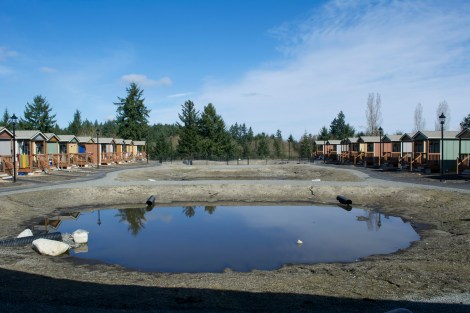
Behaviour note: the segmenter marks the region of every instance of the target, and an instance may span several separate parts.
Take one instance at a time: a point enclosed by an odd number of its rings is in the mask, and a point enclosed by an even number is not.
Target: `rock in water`
[[[88,236],[89,232],[85,230],[79,229],[72,233],[72,236],[75,243],[80,243],[78,244],[87,243],[88,241]]]
[[[62,254],[69,250],[69,245],[65,243],[58,241],[46,239],[37,239],[32,242],[33,248],[41,254],[46,255],[53,256],[57,256]]]
[[[16,238],[20,238],[33,236],[33,234],[31,230],[30,229],[26,229],[22,231]]]

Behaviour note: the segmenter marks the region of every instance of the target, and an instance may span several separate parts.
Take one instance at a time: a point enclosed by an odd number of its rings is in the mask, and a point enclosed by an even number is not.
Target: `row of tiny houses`
[[[28,131],[20,130],[15,132],[15,147],[17,167],[19,173],[24,172],[30,172],[48,170],[52,168],[68,168],[74,166],[85,166],[99,164],[103,165],[117,163],[129,162],[146,158],[146,145],[145,141],[139,141],[127,140],[116,138],[105,138],[77,137],[73,135],[56,135],[52,133],[43,133],[39,131]],[[13,133],[6,128],[0,127],[0,171],[9,174],[13,173]]]
[[[442,149],[441,131],[419,131],[413,134],[376,136],[362,136],[340,140],[316,140],[315,145],[314,154],[316,157],[321,156],[326,159],[357,164],[375,165],[388,164],[396,167],[401,166],[408,166],[411,170],[418,167],[423,168],[427,168],[434,171],[440,170],[441,158],[443,161],[443,168],[447,171],[454,171],[458,172],[470,167],[470,131],[468,128],[461,131],[444,131],[443,135],[444,149]]]

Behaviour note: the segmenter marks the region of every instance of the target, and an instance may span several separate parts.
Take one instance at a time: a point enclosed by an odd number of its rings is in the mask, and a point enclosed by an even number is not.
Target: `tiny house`
[[[458,153],[458,157],[456,161],[456,168],[457,174],[466,169],[470,169],[470,130],[469,128],[465,128],[455,136],[458,139],[459,143]]]
[[[0,127],[0,171],[8,174],[9,175],[13,175],[13,159],[12,155],[13,153],[12,149],[13,135],[9,130],[3,127]]]
[[[98,142],[100,147],[100,164],[110,164],[114,163],[115,143],[114,139],[112,138],[98,138]]]
[[[18,172],[32,172],[36,170],[42,170],[49,169],[49,163],[46,157],[46,143],[48,139],[42,132],[33,130],[19,130],[15,132],[16,134],[16,150],[18,157],[18,163],[19,165]]]
[[[456,136],[460,133],[457,131],[443,131],[444,149],[442,149],[442,136],[441,131],[418,131],[413,135],[412,156],[411,165],[410,169],[417,166],[421,166],[430,168],[435,171],[440,169],[440,163],[441,157],[443,161],[444,169],[448,170],[451,169],[455,170],[456,165],[455,160],[457,159],[458,151],[458,139]],[[442,150],[444,153],[444,157],[442,157]]]

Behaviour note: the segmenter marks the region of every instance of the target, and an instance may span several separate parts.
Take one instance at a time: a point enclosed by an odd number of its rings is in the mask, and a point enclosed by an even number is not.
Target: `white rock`
[[[31,230],[30,229],[26,229],[22,231],[17,237],[18,238],[28,237],[33,236],[33,234]]]
[[[41,239],[34,240],[32,243],[34,249],[40,253],[44,255],[55,256],[61,255],[62,254],[69,250],[69,245],[65,243],[58,241],[46,239],[41,238]]]
[[[297,240],[297,244],[299,245],[302,245],[303,244],[303,240],[302,242],[299,238],[299,240]]]
[[[88,241],[88,236],[89,232],[85,230],[79,229],[72,233],[73,241],[74,239],[75,243],[87,243]]]

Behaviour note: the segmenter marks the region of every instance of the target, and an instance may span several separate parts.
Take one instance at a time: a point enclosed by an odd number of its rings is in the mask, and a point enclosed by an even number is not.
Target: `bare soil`
[[[52,258],[39,255],[29,247],[13,248],[0,248],[0,312],[11,312],[34,308],[33,312],[182,312],[196,310],[207,312],[229,311],[236,312],[383,312],[399,307],[406,307],[414,312],[468,312],[470,308],[470,192],[373,179],[354,171],[300,164],[277,164],[244,166],[166,165],[126,171],[119,174],[113,184],[95,181],[89,183],[58,185],[48,190],[29,190],[0,196],[0,238],[12,237],[31,225],[35,219],[63,211],[74,211],[91,206],[109,207],[117,205],[134,205],[143,203],[151,193],[157,195],[157,204],[193,202],[214,204],[295,202],[336,205],[336,195],[343,194],[352,199],[355,206],[379,210],[388,215],[399,216],[410,222],[422,238],[409,248],[390,255],[372,256],[354,263],[288,265],[274,271],[207,273],[187,274],[147,273],[132,271],[113,265],[83,262],[66,255]]]

